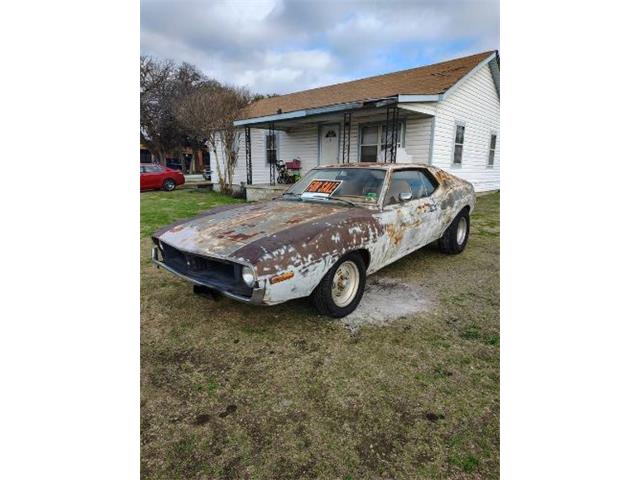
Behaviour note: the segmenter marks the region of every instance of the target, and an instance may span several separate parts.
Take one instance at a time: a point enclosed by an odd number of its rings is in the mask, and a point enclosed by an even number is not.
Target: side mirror
[[[399,200],[402,202],[406,202],[412,199],[412,193],[410,192],[401,192],[399,195]]]

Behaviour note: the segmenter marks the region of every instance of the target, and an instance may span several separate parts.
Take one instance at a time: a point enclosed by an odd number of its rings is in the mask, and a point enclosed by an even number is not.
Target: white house
[[[265,189],[269,195],[273,189],[268,185],[276,182],[271,165],[275,159],[289,161],[297,158],[301,161],[303,173],[318,165],[348,162],[423,162],[440,167],[473,183],[477,192],[500,189],[500,130],[499,117],[500,103],[499,56],[496,50],[431,65],[260,100],[249,105],[234,124],[244,129],[239,150],[240,154],[234,177],[234,185],[246,184],[249,197],[250,190]]]

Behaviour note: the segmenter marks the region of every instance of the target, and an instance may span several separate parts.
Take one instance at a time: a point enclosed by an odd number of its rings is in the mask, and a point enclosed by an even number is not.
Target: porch
[[[319,165],[361,162],[404,163],[429,161],[435,106],[435,99],[414,95],[402,95],[395,97],[368,102],[356,102],[300,111],[283,113],[262,117],[236,121],[235,125],[243,130],[240,148],[240,158],[237,165],[233,183],[246,185],[248,195],[271,198],[288,186],[279,184],[277,163],[299,160],[302,168],[301,175]]]
[[[246,196],[246,200],[250,202],[255,201],[265,201],[281,195],[290,187],[290,185],[276,184],[277,185],[261,184],[257,184],[253,185],[245,185]]]

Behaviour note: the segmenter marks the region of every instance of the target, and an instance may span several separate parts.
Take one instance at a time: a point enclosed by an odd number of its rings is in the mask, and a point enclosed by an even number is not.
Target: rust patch
[[[240,233],[226,232],[226,233],[218,237],[221,238],[225,238],[229,239],[233,241],[239,241],[246,240],[257,235],[258,232],[249,234]]]
[[[261,237],[234,252],[234,257],[242,259],[256,265],[258,275],[289,268],[300,269],[299,273],[304,277],[309,266],[328,259],[336,259],[346,251],[364,248],[385,232],[383,225],[374,216],[374,211],[364,208],[343,208],[320,219],[293,224],[288,228],[271,235]]]
[[[396,229],[396,227],[393,223],[385,226],[386,233],[390,238],[394,246],[399,245],[402,240],[404,236],[404,232],[400,229]]]
[[[289,271],[282,274],[271,277],[270,282],[271,284],[275,284],[284,281],[288,280],[294,277],[294,272]]]
[[[297,224],[302,222],[306,220],[306,218],[304,217],[294,217],[285,222],[287,224]]]

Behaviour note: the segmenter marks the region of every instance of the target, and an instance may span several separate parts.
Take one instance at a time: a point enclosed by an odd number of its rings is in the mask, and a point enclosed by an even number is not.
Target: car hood
[[[342,205],[292,201],[271,201],[262,203],[234,205],[216,209],[186,221],[177,223],[158,232],[154,236],[163,242],[181,250],[200,255],[222,258],[233,257],[233,253],[249,244],[308,222],[315,222],[339,212],[352,209]]]

